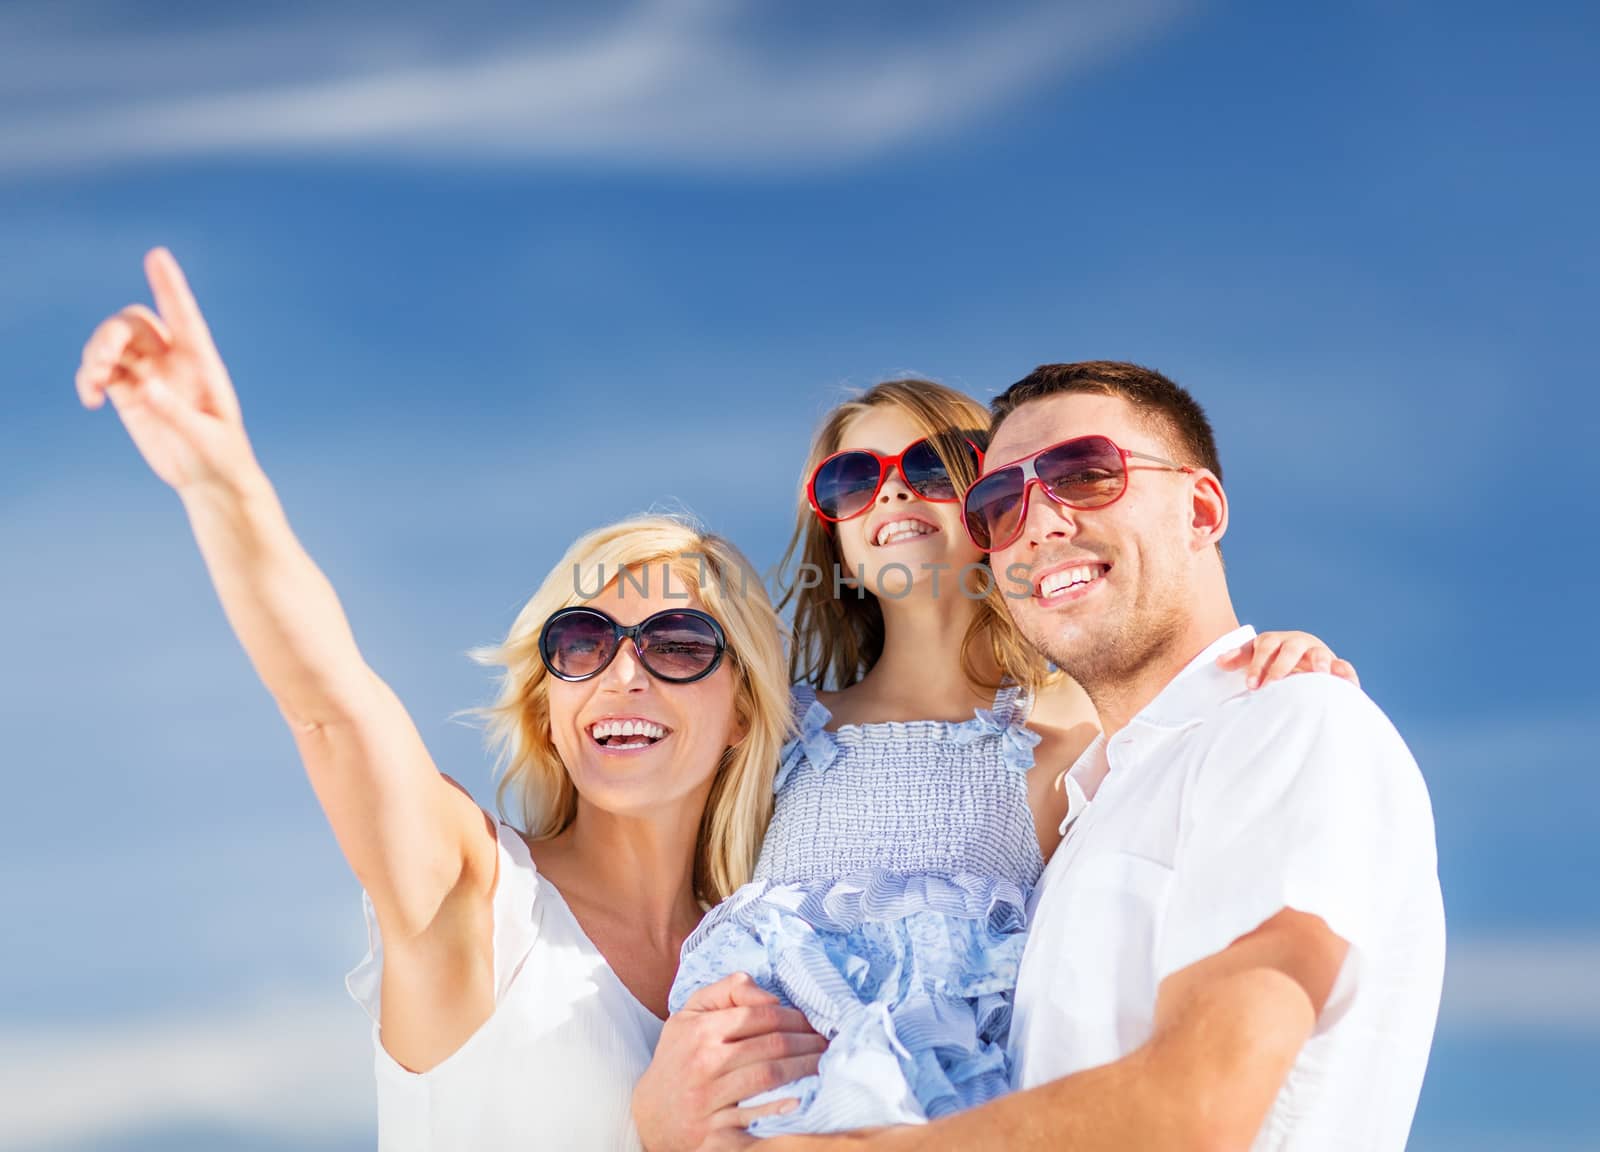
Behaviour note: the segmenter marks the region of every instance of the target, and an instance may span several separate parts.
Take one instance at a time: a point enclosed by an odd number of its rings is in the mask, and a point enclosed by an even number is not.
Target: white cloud
[[[0,1150],[80,1144],[134,1132],[203,1125],[255,1134],[305,1138],[370,1133],[375,1125],[370,1024],[353,1001],[331,999],[272,1002],[231,1016],[113,1023],[94,1027],[0,1031]]]
[[[1185,5],[1184,0],[1087,0],[1070,4],[1031,2],[929,12],[889,23],[864,6],[824,29],[753,27],[756,10],[722,0],[645,0],[581,24],[502,8],[454,14],[449,25],[418,12],[380,10],[364,18],[310,7],[261,23],[118,28],[81,0],[78,4],[26,5],[0,22],[0,93],[9,112],[0,114],[0,173],[92,168],[125,161],[215,155],[358,152],[453,158],[545,158],[700,166],[752,166],[829,163],[875,152],[912,137],[953,127],[1160,32]]]
[[[1566,1033],[1600,1037],[1600,939],[1507,937],[1452,943],[1449,947],[1440,1025],[1441,1032],[1462,1033],[1506,1032],[1527,1034]]]

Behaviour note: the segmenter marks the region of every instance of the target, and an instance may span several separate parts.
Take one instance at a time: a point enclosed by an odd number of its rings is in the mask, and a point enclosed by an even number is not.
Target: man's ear
[[[1227,529],[1229,514],[1227,498],[1218,478],[1208,470],[1198,469],[1194,475],[1191,487],[1191,545],[1197,551],[1218,546]]]

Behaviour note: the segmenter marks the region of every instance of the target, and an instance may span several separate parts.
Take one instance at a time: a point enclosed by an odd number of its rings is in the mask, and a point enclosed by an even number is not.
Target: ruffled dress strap
[[[781,750],[779,767],[774,779],[774,793],[781,792],[792,774],[802,763],[808,763],[818,772],[826,771],[838,757],[838,746],[833,733],[827,731],[826,726],[831,719],[831,713],[817,698],[816,690],[810,684],[800,683],[792,687],[792,706],[798,732]]]
[[[1001,754],[1003,763],[1009,770],[1025,773],[1035,765],[1034,750],[1043,738],[1025,725],[1031,709],[1031,696],[1017,683],[1006,683],[999,689],[991,709],[975,709],[975,723],[965,726],[954,735],[957,743],[968,743],[984,737],[999,735],[1002,739]]]
[[[998,689],[991,710],[997,722],[1003,726],[1019,725],[1025,723],[1031,709],[1031,697],[1018,683],[1006,682]]]

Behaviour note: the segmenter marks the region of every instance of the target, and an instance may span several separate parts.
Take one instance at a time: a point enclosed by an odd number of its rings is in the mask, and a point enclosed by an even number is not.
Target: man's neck
[[[1097,711],[1101,729],[1107,739],[1115,735],[1146,707],[1203,651],[1217,640],[1238,628],[1239,624],[1230,604],[1224,602],[1217,611],[1196,616],[1182,632],[1128,677],[1092,686],[1084,685]]]

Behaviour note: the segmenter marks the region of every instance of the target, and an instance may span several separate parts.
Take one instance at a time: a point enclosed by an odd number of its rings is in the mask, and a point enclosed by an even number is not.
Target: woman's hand
[[[101,324],[86,344],[76,382],[80,400],[88,409],[100,409],[108,397],[142,456],[159,478],[180,492],[197,485],[238,486],[259,471],[243,428],[237,396],[198,306],[175,259],[165,248],[154,249],[145,257],[145,269],[158,312],[133,304]]]
[[[1338,658],[1326,644],[1311,634],[1297,631],[1261,633],[1252,640],[1218,658],[1217,665],[1226,670],[1247,667],[1247,683],[1252,690],[1295,673],[1318,672],[1332,674],[1359,686],[1359,679],[1353,666],[1348,661]]]
[[[787,1099],[749,1108],[738,1107],[740,1101],[814,1073],[826,1044],[798,1010],[786,1007],[741,972],[697,991],[664,1025],[652,1062],[634,1090],[632,1109],[636,1127],[646,1152],[683,1152],[740,1147],[750,1138],[743,1132],[755,1119],[792,1110],[796,1102]]]

